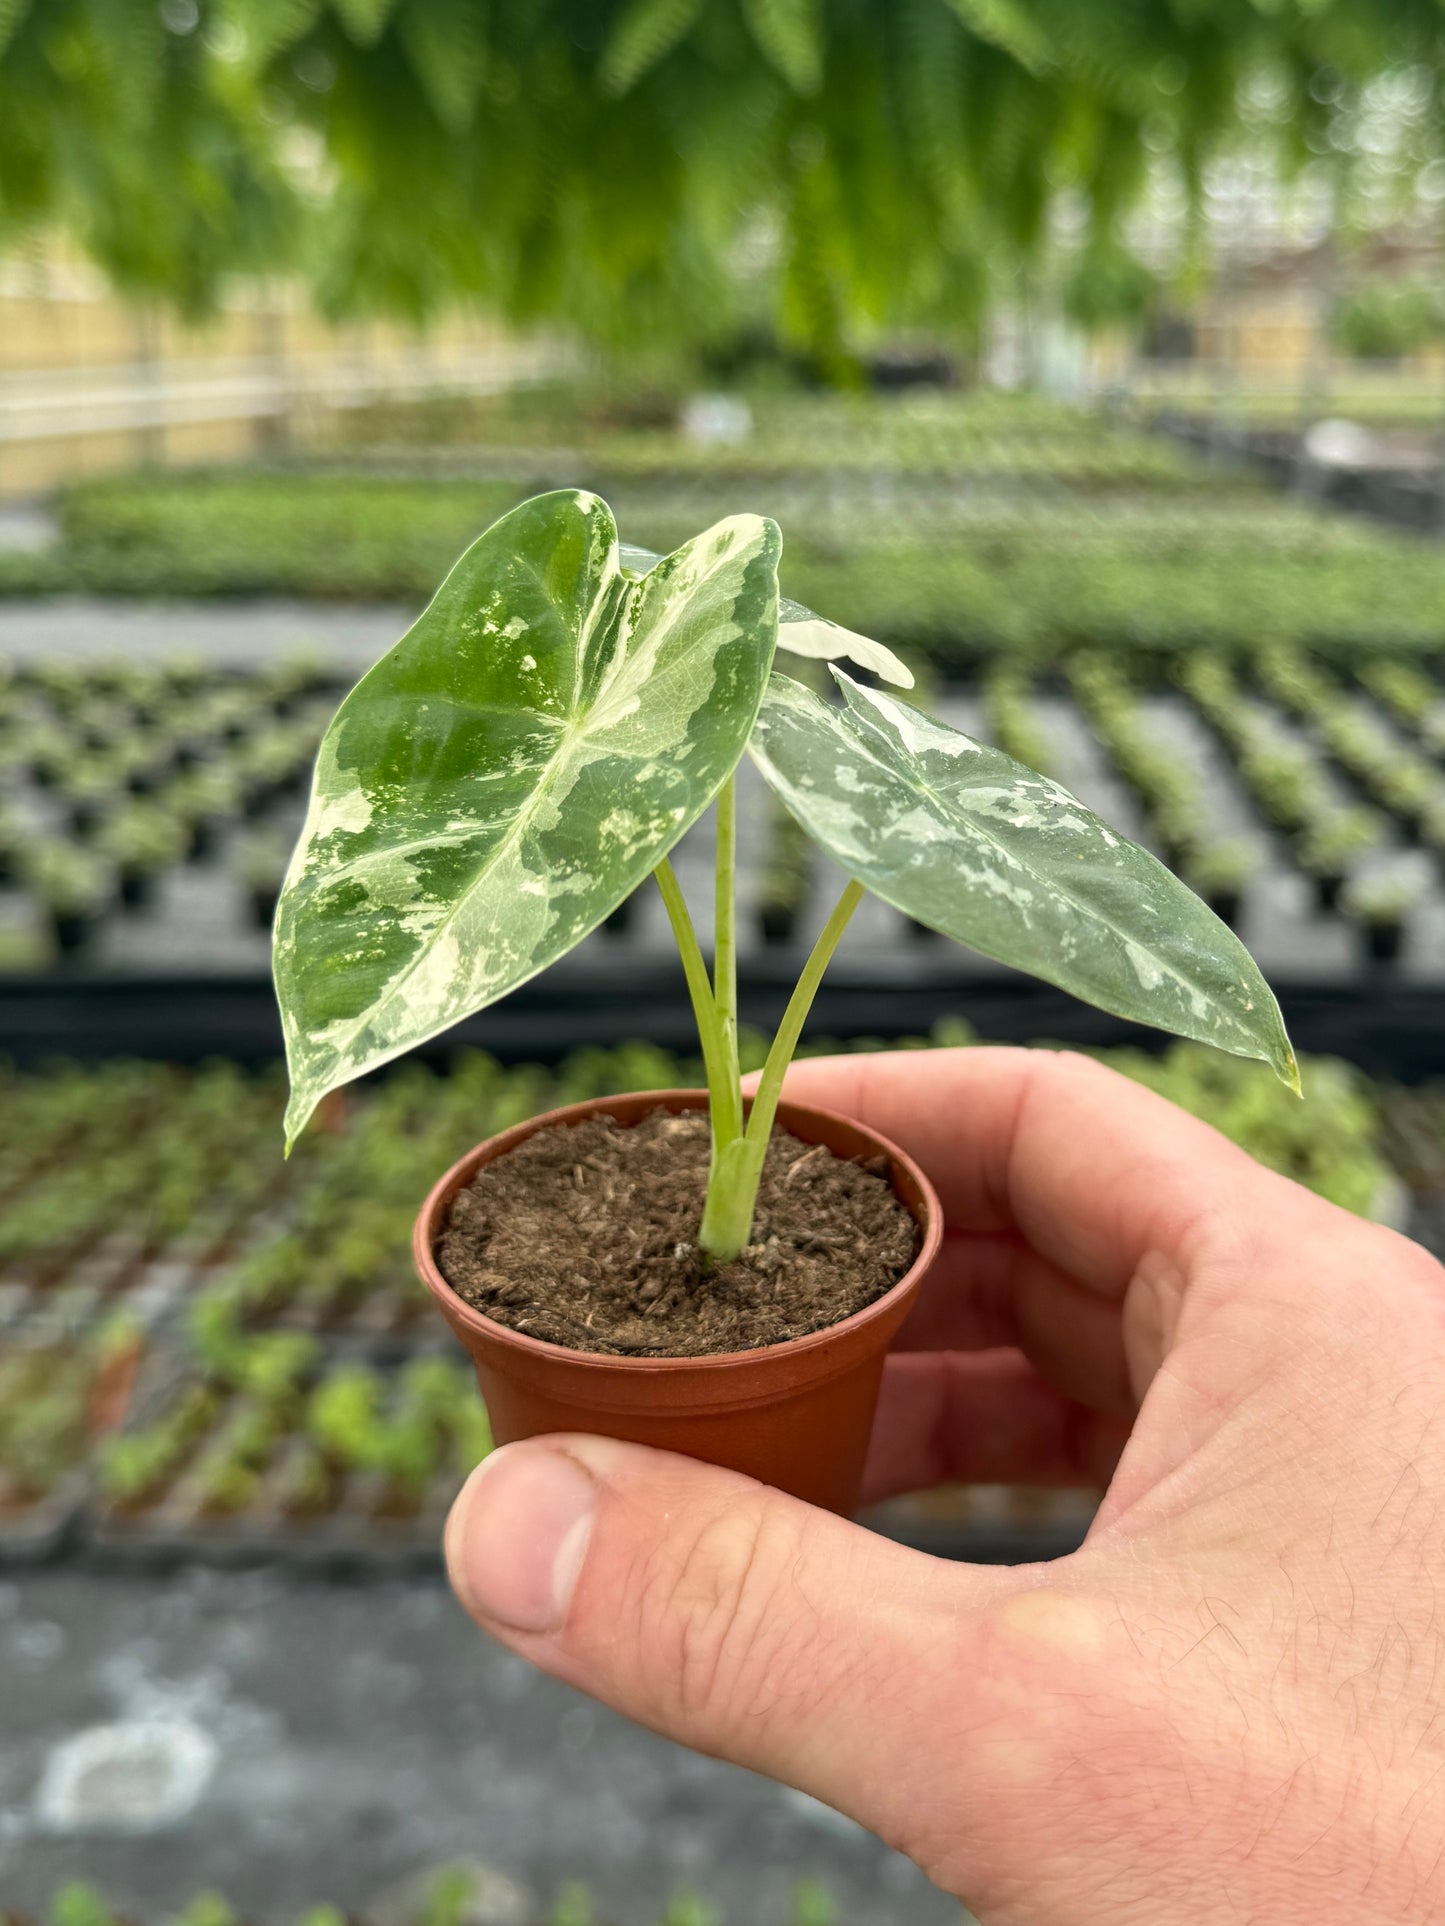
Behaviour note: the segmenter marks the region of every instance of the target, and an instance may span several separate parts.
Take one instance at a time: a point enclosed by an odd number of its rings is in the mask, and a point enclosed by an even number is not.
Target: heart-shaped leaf
[[[866,690],[835,668],[846,704],[839,710],[781,674],[772,675],[750,749],[764,776],[799,822],[845,870],[899,910],[988,956],[1042,978],[1109,1012],[1270,1063],[1296,1089],[1298,1072],[1275,999],[1246,949],[1221,921],[1153,856],[1112,831],[1064,790],[1023,765],[882,693]]]
[[[765,685],[775,642],[779,535],[774,523],[749,515],[722,521],[636,579],[621,572],[612,513],[597,496],[564,490],[528,501],[493,525],[458,561],[422,617],[346,698],[322,741],[307,821],[278,908],[273,959],[292,1081],[287,1134],[292,1142],[321,1096],[498,999],[564,954],[624,900],[706,808],[742,755]]]

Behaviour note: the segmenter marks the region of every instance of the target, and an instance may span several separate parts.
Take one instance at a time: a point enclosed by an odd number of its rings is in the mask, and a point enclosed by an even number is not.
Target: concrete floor
[[[252,667],[301,653],[360,674],[404,634],[418,610],[399,605],[356,605],[300,601],[283,597],[147,600],[66,595],[50,597],[0,599],[0,660],[122,660],[143,666],[194,656],[211,665],[238,668]]]
[[[266,1926],[323,1899],[359,1913],[376,1892],[416,1869],[472,1856],[527,1884],[547,1906],[565,1880],[588,1881],[602,1917],[623,1926],[651,1926],[674,1890],[687,1883],[718,1902],[732,1926],[783,1926],[791,1886],[809,1874],[829,1884],[849,1926],[959,1926],[960,1908],[933,1890],[912,1866],[831,1810],[754,1775],[686,1753],[586,1701],[479,1636],[438,1578],[345,1585],[302,1581],[271,1570],[243,1573],[191,1570],[144,1578],[62,1566],[0,1583],[0,1906],[39,1908],[65,1878],[92,1879],[143,1926],[170,1915],[199,1888],[212,1888]]]

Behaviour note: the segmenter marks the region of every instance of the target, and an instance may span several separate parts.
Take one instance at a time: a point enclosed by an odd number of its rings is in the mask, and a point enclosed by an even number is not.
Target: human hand
[[[447,1527],[452,1582],[480,1625],[537,1665],[675,1739],[802,1787],[879,1833],[993,1926],[1361,1926],[1445,1919],[1445,1498],[1445,1272],[1420,1249],[1266,1171],[1203,1124],[1091,1061],[1052,1053],[973,1049],[803,1062],[788,1075],[788,1096],[849,1113],[913,1151],[938,1187],[948,1226],[940,1261],[889,1362],[870,1461],[869,1497],[950,1481],[1109,1484],[1097,1521],[1079,1552],[1051,1563],[1002,1570],[934,1561],[737,1476],[666,1454],[581,1436],[506,1446],[471,1476]]]

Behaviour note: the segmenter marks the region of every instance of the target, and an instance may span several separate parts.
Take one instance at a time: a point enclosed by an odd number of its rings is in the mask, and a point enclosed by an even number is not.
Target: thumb
[[[589,1436],[565,1436],[504,1446],[476,1469],[456,1502],[446,1532],[451,1579],[466,1608],[489,1633],[559,1678],[677,1741],[782,1779],[845,1812],[927,1865],[957,1846],[965,1818],[949,1800],[949,1841],[919,1836],[940,1813],[940,1780],[957,1783],[960,1745],[979,1717],[973,1686],[985,1672],[989,1607],[1038,1581],[1027,1572],[949,1565],[912,1552],[743,1477],[660,1451]]]

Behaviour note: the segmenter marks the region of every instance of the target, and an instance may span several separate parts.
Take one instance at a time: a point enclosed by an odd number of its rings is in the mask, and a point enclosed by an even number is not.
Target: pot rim
[[[943,1213],[935,1188],[914,1158],[879,1132],[844,1113],[782,1099],[774,1122],[787,1127],[788,1119],[814,1118],[833,1125],[841,1124],[867,1138],[917,1190],[919,1207],[898,1196],[918,1226],[921,1240],[913,1261],[900,1278],[874,1301],[848,1317],[797,1338],[744,1350],[689,1356],[636,1357],[577,1350],[531,1337],[487,1317],[448,1284],[435,1260],[433,1248],[443,1209],[483,1164],[505,1154],[544,1129],[567,1126],[608,1110],[608,1106],[648,1100],[652,1107],[682,1112],[692,1108],[707,1110],[710,1094],[704,1089],[669,1090],[615,1093],[540,1113],[476,1145],[455,1162],[432,1187],[413,1224],[413,1257],[417,1272],[446,1315],[502,1347],[540,1358],[556,1359],[597,1374],[624,1372],[661,1376],[681,1371],[754,1365],[760,1360],[799,1357],[827,1346],[888,1312],[900,1297],[912,1294],[938,1254],[943,1235]],[[494,1145],[504,1146],[484,1158]]]

